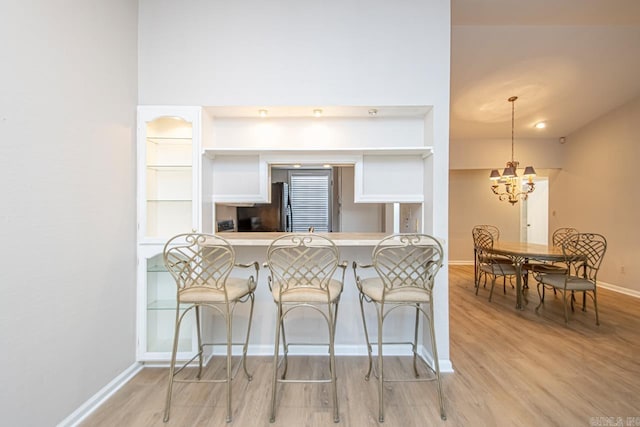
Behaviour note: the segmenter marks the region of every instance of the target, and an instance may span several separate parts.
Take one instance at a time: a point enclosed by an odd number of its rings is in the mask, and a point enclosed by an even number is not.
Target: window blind
[[[299,172],[291,172],[289,177],[290,189],[290,199],[292,215],[292,232],[307,232],[311,226],[317,232],[328,232],[330,229],[330,191],[331,185],[329,171],[301,171]]]

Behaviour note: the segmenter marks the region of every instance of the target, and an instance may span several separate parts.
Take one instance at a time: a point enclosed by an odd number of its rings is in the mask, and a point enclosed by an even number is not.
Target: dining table
[[[557,246],[525,242],[507,241],[495,241],[492,248],[486,248],[485,250],[493,254],[505,256],[512,260],[516,271],[516,309],[523,310],[523,300],[528,304],[522,288],[522,265],[532,260],[538,261],[561,262],[566,259],[561,247]]]

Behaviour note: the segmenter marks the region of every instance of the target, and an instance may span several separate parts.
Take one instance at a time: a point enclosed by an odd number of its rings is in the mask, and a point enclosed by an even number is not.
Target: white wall
[[[342,185],[341,194],[342,198],[341,219],[341,232],[376,232],[383,231],[384,205],[376,203],[354,203],[354,167],[342,167]]]
[[[232,2],[203,0],[140,0],[140,77],[140,104],[173,104],[215,106],[279,105],[434,105],[441,109],[448,102],[449,54],[449,1],[408,1],[400,4],[381,0],[363,2],[352,0],[331,0],[313,3],[288,0],[273,2],[250,0]]]
[[[434,207],[434,212],[424,213],[434,234],[446,239],[448,224],[448,164],[450,29],[450,2],[413,0],[400,3],[383,0],[364,2],[353,0],[331,0],[313,3],[284,0],[276,3],[253,0],[230,2],[203,0],[140,0],[139,57],[139,103],[144,104],[166,104],[216,106],[270,106],[322,105],[353,106],[371,105],[384,106],[433,106],[428,118],[429,125],[424,137],[426,144],[434,146],[433,166],[434,176],[424,191],[430,199],[426,205]],[[445,268],[439,275],[435,300],[437,308],[436,319],[441,358],[448,359],[448,273]]]
[[[451,141],[450,150],[450,169],[486,169],[487,173],[492,169],[499,169],[501,173],[507,161],[511,161],[511,140],[503,139],[457,139]],[[520,161],[520,167],[523,168],[528,165],[533,165],[536,169],[556,169],[562,167],[562,146],[557,139],[518,139],[515,143],[515,160]]]
[[[3,426],[54,426],[135,362],[135,166],[136,38],[137,3],[123,0],[52,2],[43,0],[26,2],[3,2],[0,24],[3,64],[0,68],[0,176],[2,203],[0,221],[3,261],[0,271],[0,290],[2,305],[0,312],[0,410]]]
[[[640,118],[640,96],[634,100],[608,113],[567,137],[567,142],[564,146],[564,167],[555,179],[550,182],[556,190],[550,192],[550,209],[557,214],[550,217],[550,228],[566,225],[571,225],[583,232],[596,232],[604,235],[608,242],[608,248],[598,280],[640,292],[640,268],[638,262],[640,258],[640,228],[637,223],[640,216],[640,203],[636,178],[637,163],[640,158],[640,145],[638,137]]]
[[[473,262],[473,246],[471,233],[473,226],[480,224],[491,224],[497,226],[501,231],[501,240],[520,241],[520,210],[519,205],[511,206],[508,202],[500,201],[491,191],[488,171],[483,169],[476,169],[472,170],[450,170],[450,185],[449,210],[450,214],[449,247],[449,258],[451,262]]]

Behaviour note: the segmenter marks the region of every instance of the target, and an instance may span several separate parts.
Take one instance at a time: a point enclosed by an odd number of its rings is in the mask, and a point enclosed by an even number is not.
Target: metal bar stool
[[[446,419],[435,334],[433,304],[433,289],[435,277],[443,262],[443,250],[441,244],[431,236],[420,234],[396,234],[383,239],[373,250],[371,265],[360,265],[354,261],[353,266],[357,286],[360,292],[360,304],[369,358],[369,369],[364,379],[369,380],[372,369],[378,381],[379,413],[379,421],[384,422],[384,383],[404,381],[436,381],[441,418]],[[384,376],[383,363],[383,345],[402,344],[410,345],[413,353],[413,368],[415,379],[389,379]],[[403,307],[415,310],[415,326],[412,342],[383,342],[383,325],[390,313]],[[419,378],[417,363],[418,355],[417,350],[420,313],[429,329],[433,354],[433,367],[424,362],[429,371],[434,375],[430,378]],[[364,301],[375,306],[377,317],[377,342],[371,342],[366,321]],[[378,276],[363,279],[358,273],[359,269],[374,268]],[[372,345],[377,345],[377,368],[373,367]]]
[[[259,266],[257,262],[250,264],[235,264],[235,251],[226,240],[214,235],[195,233],[176,235],[166,243],[163,253],[165,266],[175,280],[177,287],[177,300],[175,329],[164,416],[164,422],[169,421],[173,386],[174,382],[226,383],[227,422],[232,421],[231,394],[231,384],[241,364],[249,382],[253,378],[246,368],[246,356],[253,312],[254,294],[258,277]],[[176,360],[181,324],[186,314],[192,310],[195,310],[198,346],[198,353],[176,370]],[[205,346],[226,345],[226,379],[201,380]],[[226,342],[202,343],[201,308],[209,308],[224,318],[226,333]],[[237,303],[250,302],[248,323],[244,342],[238,343],[233,342],[232,330],[234,313]],[[179,373],[197,359],[198,363],[198,371],[195,379],[175,378]],[[255,277],[243,278],[229,277],[234,267],[255,268]],[[232,371],[232,349],[233,345],[243,345],[241,360]]]
[[[339,250],[330,239],[313,233],[306,234],[288,234],[274,240],[268,248],[266,265],[270,271],[268,281],[277,309],[274,352],[270,422],[275,422],[277,387],[279,383],[330,383],[333,403],[333,414],[334,422],[339,422],[339,414],[337,392],[337,381],[334,346],[337,313],[344,280],[347,262],[339,263]],[[320,314],[326,322],[328,331],[329,366],[330,378],[316,379],[295,379],[287,378],[287,358],[290,346],[316,344],[310,343],[287,342],[285,331],[285,318],[293,311],[301,308],[308,308]],[[332,278],[338,268],[342,269],[340,280]],[[281,341],[283,346],[283,358],[279,361],[279,350]],[[282,374],[277,377],[281,364],[283,365]]]

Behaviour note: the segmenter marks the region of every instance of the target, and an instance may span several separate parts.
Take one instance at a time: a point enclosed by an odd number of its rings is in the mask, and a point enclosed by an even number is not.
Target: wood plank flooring
[[[508,285],[506,295],[497,284],[492,303],[488,302],[488,289],[481,288],[478,297],[474,294],[472,266],[451,266],[450,271],[450,353],[455,372],[442,375],[448,421],[440,421],[435,383],[393,383],[386,385],[385,426],[571,426],[614,425],[620,417],[621,426],[640,425],[640,300],[602,289],[599,290],[600,326],[596,326],[592,302],[588,299],[587,313],[576,309],[565,327],[560,298],[547,293],[545,305],[537,316],[533,311],[539,300],[534,286],[528,292],[528,303],[522,311],[515,310],[515,291]],[[146,368],[88,418],[82,426],[225,426],[225,392],[222,384],[176,384],[170,422],[162,423],[168,369]],[[280,386],[276,423],[269,423],[271,357],[249,357],[248,362],[255,379],[249,383],[240,372],[233,386],[233,426],[333,426],[329,386],[325,384],[288,384]],[[375,382],[362,379],[368,364],[364,357],[337,357],[341,426],[377,426],[377,399]],[[290,359],[290,373],[309,372],[315,375],[326,374],[326,357],[296,357]],[[409,372],[408,358],[395,358],[386,361],[387,373]],[[214,359],[207,368],[207,375],[222,375],[224,371],[223,359]]]

